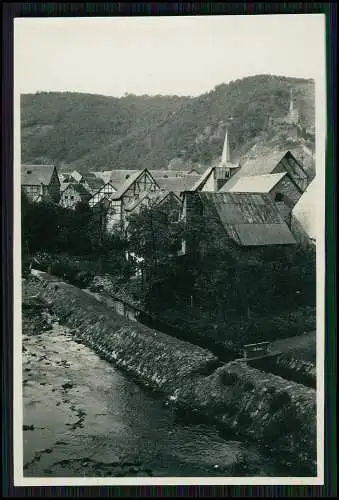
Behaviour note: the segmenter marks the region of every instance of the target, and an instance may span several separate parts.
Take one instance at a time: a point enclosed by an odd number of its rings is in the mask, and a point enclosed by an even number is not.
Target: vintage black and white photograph
[[[326,106],[324,16],[299,13],[294,15],[68,18],[16,18],[14,24],[15,155],[14,160],[15,229],[14,402],[14,454],[17,485],[164,484],[188,484],[193,477],[200,484],[320,484],[323,472],[324,247]]]

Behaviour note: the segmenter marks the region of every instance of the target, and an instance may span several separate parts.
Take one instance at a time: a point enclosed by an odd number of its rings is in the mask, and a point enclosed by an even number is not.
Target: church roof
[[[242,193],[240,192],[257,193],[269,193],[276,185],[286,174],[286,171],[281,173],[271,174],[267,174],[254,176],[242,177],[235,181],[237,182],[231,184],[231,182],[225,184],[218,192],[235,192]]]

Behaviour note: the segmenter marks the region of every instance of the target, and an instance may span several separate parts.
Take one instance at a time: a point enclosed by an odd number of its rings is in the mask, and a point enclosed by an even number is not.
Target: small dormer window
[[[125,178],[127,180],[130,176],[128,173]]]
[[[32,171],[31,170],[27,170],[27,174],[32,174]]]
[[[283,197],[282,193],[278,192],[275,197],[275,201],[278,202],[279,202],[283,201]]]

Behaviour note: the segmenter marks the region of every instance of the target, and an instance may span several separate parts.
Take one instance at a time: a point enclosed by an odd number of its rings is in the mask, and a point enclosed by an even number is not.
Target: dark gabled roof
[[[75,189],[73,190],[80,194],[81,197],[90,199],[92,195],[91,194],[81,183],[74,182],[72,183],[67,183],[67,186],[63,189],[62,193],[66,193],[64,192],[68,189]]]
[[[92,191],[93,192],[98,190],[105,185],[103,179],[95,177],[93,174],[93,176],[85,174],[84,174],[80,182],[80,183],[85,182],[86,182]]]
[[[49,185],[54,171],[55,167],[54,165],[27,165],[23,164],[21,167],[21,185]]]
[[[76,183],[74,186],[75,191],[79,193],[82,197],[90,199],[89,198],[93,195],[80,183]]]
[[[294,244],[295,240],[288,227],[279,213],[269,194],[229,193],[199,192],[197,194],[204,205],[207,205],[214,214],[220,221],[228,236],[232,238],[236,243],[242,246],[260,246],[290,244]]]
[[[170,198],[174,198],[177,203],[178,201],[178,204],[182,205],[182,201],[178,195],[172,191],[170,192],[166,192],[165,190],[165,196],[160,200],[158,204],[160,205],[165,202],[166,199]]]

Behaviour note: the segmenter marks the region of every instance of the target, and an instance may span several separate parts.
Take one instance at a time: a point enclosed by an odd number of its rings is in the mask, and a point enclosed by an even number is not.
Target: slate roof
[[[267,174],[254,176],[242,177],[233,182],[234,183],[228,182],[218,191],[220,192],[257,193],[269,193],[284,176],[287,175],[285,171],[281,173],[271,174]]]
[[[181,192],[193,189],[194,184],[200,179],[200,176],[191,174],[192,175],[186,175],[182,177],[178,177],[157,179],[157,181],[161,189],[166,190],[169,192],[173,192],[179,197]]]
[[[180,179],[188,177],[194,182],[195,182],[199,179],[201,174],[198,173],[193,169],[187,171],[179,170],[170,170],[150,169],[149,172],[155,181],[160,185],[160,182],[166,190],[166,183],[167,179]],[[122,185],[127,181],[127,176],[130,176],[137,172],[141,172],[143,170],[118,170],[95,172],[90,172],[96,177],[102,179],[105,183],[110,182],[118,191]],[[184,186],[188,185],[192,181],[184,180]],[[174,186],[178,186],[180,184],[172,182]],[[177,189],[175,193],[179,193],[181,189]]]
[[[109,174],[104,172],[104,177],[108,179],[116,190],[118,191],[131,177],[141,173],[143,171],[140,169],[138,170],[114,170],[109,172]]]
[[[293,236],[276,207],[270,196],[265,194],[199,192],[198,195],[203,204],[210,208],[211,213],[219,219],[227,235],[233,239],[238,244],[242,246],[260,246],[290,244],[294,244],[295,240]]]
[[[21,165],[21,185],[49,185],[54,171],[55,165],[27,165],[23,164],[25,165]]]
[[[99,178],[103,180],[105,184],[106,183],[110,181],[111,173],[111,171],[96,171],[94,172],[89,172],[92,174],[97,178]]]
[[[81,182],[85,181],[88,185],[92,191],[96,191],[98,190],[105,185],[104,180],[100,178],[98,178],[93,175],[84,174],[82,177]]]
[[[191,175],[186,172],[187,171],[179,170],[157,170],[153,169],[149,170],[152,176],[156,179],[167,178],[171,178],[182,177],[185,175]]]

